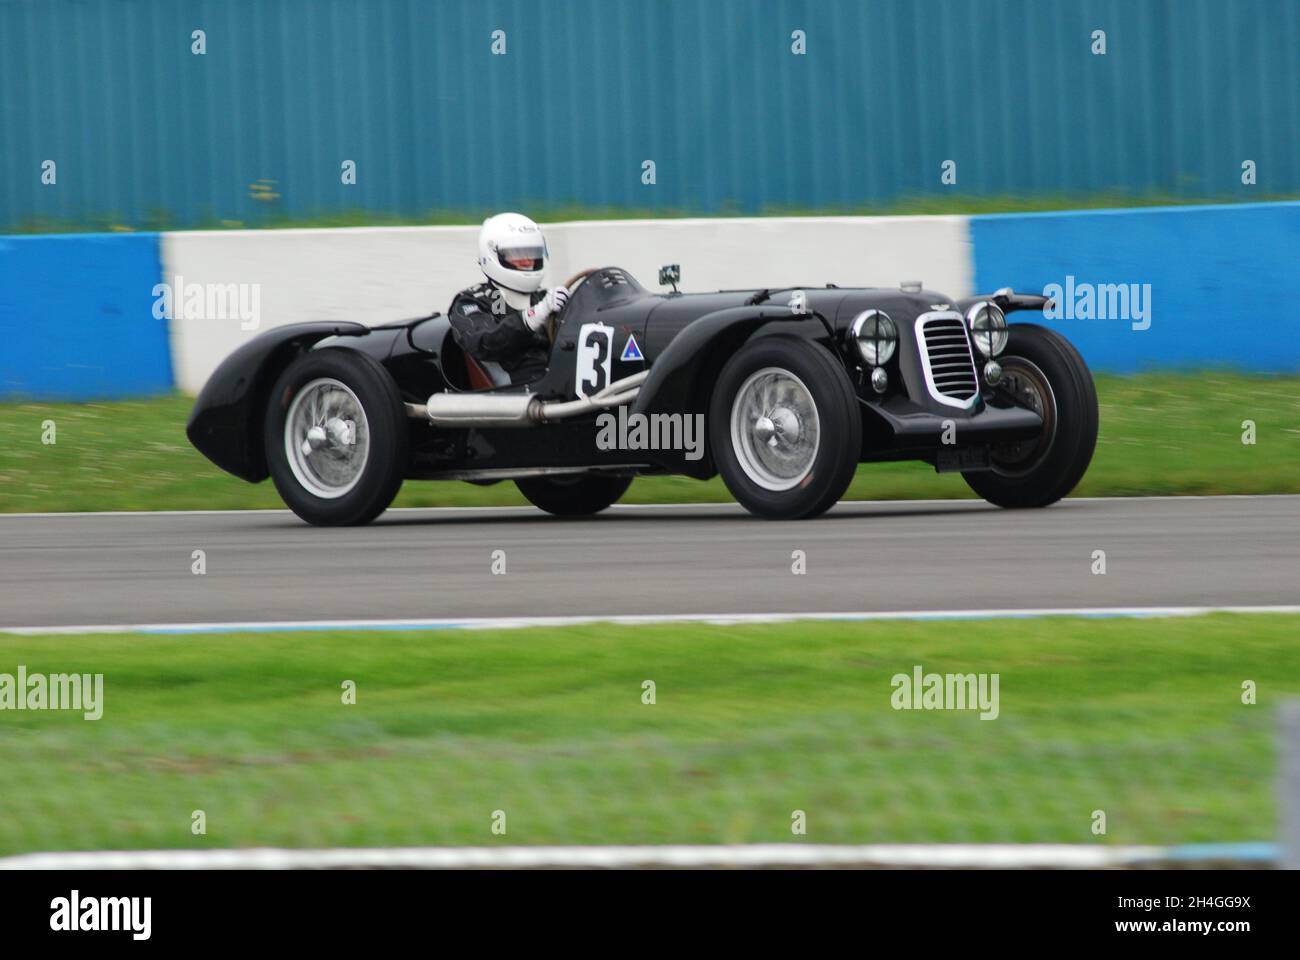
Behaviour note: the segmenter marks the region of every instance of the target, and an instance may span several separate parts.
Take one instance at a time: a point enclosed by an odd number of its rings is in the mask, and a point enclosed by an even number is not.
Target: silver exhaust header
[[[565,419],[596,410],[616,407],[634,400],[649,371],[642,371],[634,375],[612,383],[591,396],[577,400],[544,402],[533,394],[439,393],[431,396],[425,405],[405,404],[408,416],[429,420],[434,426],[457,427],[524,427]]]
[[[649,374],[647,369],[634,375],[612,383],[591,396],[571,401],[554,401],[541,404],[537,412],[539,421],[556,421],[599,409],[607,409],[629,403],[636,398],[640,387]]]
[[[433,425],[453,427],[495,427],[528,426],[534,424],[533,407],[541,405],[541,400],[530,394],[481,395],[471,394],[439,393],[430,397],[424,409],[424,415]]]

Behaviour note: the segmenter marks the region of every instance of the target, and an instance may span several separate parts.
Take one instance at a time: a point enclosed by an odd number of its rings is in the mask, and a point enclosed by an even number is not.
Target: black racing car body
[[[625,270],[610,266],[590,272],[577,287],[555,330],[549,369],[540,380],[526,386],[475,388],[472,362],[456,344],[448,319],[440,314],[372,327],[346,322],[299,323],[270,329],[241,347],[219,365],[199,395],[186,429],[191,442],[218,466],[248,481],[262,481],[269,473],[263,433],[263,413],[278,375],[303,352],[337,348],[367,354],[386,369],[404,402],[415,407],[437,393],[531,393],[548,402],[572,399],[647,370],[630,412],[707,415],[712,387],[722,366],[746,344],[770,336],[815,342],[844,367],[860,409],[859,461],[922,460],[942,469],[982,469],[993,445],[1031,441],[1043,431],[1043,415],[987,381],[964,319],[967,308],[983,299],[1007,311],[1042,308],[1044,298],[1006,292],[958,301],[933,291],[813,286],[693,294],[649,292]],[[441,428],[411,417],[405,478],[488,480],[547,470],[586,468],[709,477],[718,471],[712,449],[692,460],[681,450],[600,450],[592,414],[521,430],[514,427]],[[885,364],[885,389],[875,388],[849,333],[854,319],[869,310],[885,311],[897,327],[897,349]],[[955,359],[959,377],[936,379],[937,364]],[[949,336],[943,351],[933,340],[936,331]]]

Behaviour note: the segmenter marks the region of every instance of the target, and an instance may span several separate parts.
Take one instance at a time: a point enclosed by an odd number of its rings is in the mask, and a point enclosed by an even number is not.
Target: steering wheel
[[[547,328],[549,343],[554,344],[560,320],[567,309],[567,301],[565,307],[560,311],[548,318]],[[569,291],[571,296],[576,287],[599,268],[589,268],[576,274],[563,284]]]

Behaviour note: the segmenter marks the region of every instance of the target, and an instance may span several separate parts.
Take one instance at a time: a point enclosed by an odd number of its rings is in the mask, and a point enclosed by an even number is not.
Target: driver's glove
[[[563,286],[558,286],[551,289],[541,301],[523,312],[523,320],[529,328],[535,332],[541,331],[545,326],[547,318],[563,309],[569,297],[569,291]]]

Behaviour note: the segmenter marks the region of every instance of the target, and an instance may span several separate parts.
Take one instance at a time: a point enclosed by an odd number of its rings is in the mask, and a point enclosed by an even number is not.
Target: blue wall
[[[885,204],[904,196],[1083,194],[1101,191],[1238,199],[1300,194],[1300,2],[1289,0],[360,0],[0,0],[0,228],[38,220],[180,227],[228,219],[255,225],[271,217],[356,209],[405,214],[567,204],[692,211]],[[58,185],[40,185],[40,164],[58,162]],[[358,162],[357,185],[340,184],[340,162]],[[1241,162],[1258,162],[1258,185],[1240,184]],[[207,31],[207,55],[191,55],[191,30]],[[1107,30],[1107,55],[1090,53],[1092,30]],[[507,55],[490,55],[490,34],[506,30]],[[957,161],[957,185],[940,184],[940,164]],[[641,184],[641,162],[657,162],[657,185]],[[789,51],[794,29],[807,32],[806,56]]]
[[[1143,331],[1122,319],[1057,320],[1047,323],[1072,341],[1095,370],[1133,371],[1157,367],[1225,366],[1258,371],[1300,371],[1300,314],[1292,303],[1300,280],[1300,203],[1284,203],[984,216],[970,218],[976,289],[984,293],[1005,285],[1023,291],[1042,292],[1048,283],[1064,287],[1068,275],[1078,284],[1150,284],[1151,326]]]
[[[161,276],[160,241],[158,234],[101,235],[91,234],[70,236],[0,237],[0,396],[10,398],[78,400],[125,397],[168,391],[173,382],[166,320],[153,317],[153,288]]]

